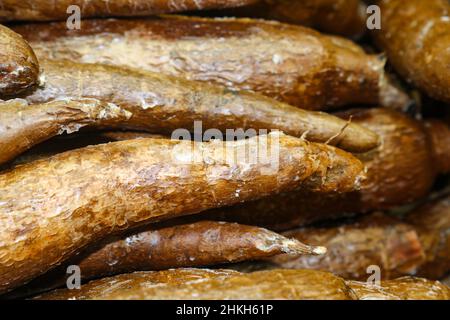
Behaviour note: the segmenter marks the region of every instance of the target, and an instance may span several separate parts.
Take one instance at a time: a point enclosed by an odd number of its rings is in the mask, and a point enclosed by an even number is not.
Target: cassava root
[[[363,176],[363,165],[353,156],[333,147],[309,142],[277,133],[272,133],[267,136],[255,137],[243,141],[229,142],[214,141],[207,143],[161,139],[139,139],[94,146],[71,151],[14,168],[0,174],[0,293],[19,286],[44,273],[90,244],[115,233],[147,223],[200,212],[209,209],[255,199],[284,191],[300,188],[317,192],[346,192],[358,188]],[[267,148],[269,159],[251,161],[248,155],[263,152],[262,148]]]
[[[67,30],[64,23],[32,24],[15,27],[15,31],[23,35],[32,45],[39,59],[63,59],[86,63],[104,63],[171,75],[187,79],[223,85],[232,90],[251,90],[304,109],[325,110],[355,104],[385,105],[390,108],[402,108],[410,103],[410,99],[390,83],[384,72],[385,60],[380,56],[366,54],[362,48],[349,40],[333,36],[323,35],[311,29],[279,23],[247,19],[215,19],[165,16],[160,18],[124,20],[84,20],[81,30]]]
[[[52,300],[78,299],[82,300],[99,299],[105,300],[186,299],[206,300],[215,299],[247,299],[251,300],[272,299],[284,299],[307,300],[311,299],[334,300],[358,300],[375,299],[398,300],[450,300],[450,288],[436,281],[431,281],[419,278],[404,278],[382,282],[380,287],[363,282],[351,281],[346,282],[341,278],[325,272],[309,270],[277,270],[256,272],[247,274],[224,270],[175,269],[161,272],[141,272],[121,275],[114,277],[97,280],[82,286],[81,290],[59,290],[37,297],[37,299]]]

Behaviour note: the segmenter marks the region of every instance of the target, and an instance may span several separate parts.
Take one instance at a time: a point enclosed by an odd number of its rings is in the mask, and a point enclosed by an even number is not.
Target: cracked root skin
[[[229,221],[252,225],[258,225],[278,230],[288,230],[317,221],[342,217],[348,214],[387,209],[415,201],[426,196],[433,183],[437,171],[445,173],[449,165],[448,140],[450,136],[448,129],[441,121],[430,121],[425,125],[400,113],[384,109],[374,109],[372,110],[354,110],[348,113],[353,114],[353,122],[369,128],[380,135],[380,147],[371,152],[357,156],[365,163],[367,170],[367,179],[363,181],[361,190],[340,195],[317,196],[303,191],[273,195],[269,198],[237,205],[230,208],[214,210],[201,215],[201,220]],[[37,156],[48,156],[58,150],[64,150],[77,141],[76,148],[93,142],[100,137],[102,141],[139,138],[146,135],[145,133],[127,132],[111,132],[106,134],[102,132],[94,136],[76,138],[73,142],[61,139],[55,140],[50,144],[41,145],[44,150],[36,149],[20,161],[28,161]],[[183,218],[181,223],[185,223],[187,218]],[[199,217],[195,217],[194,221],[198,221]],[[347,113],[342,117],[347,118]]]
[[[363,165],[351,155],[333,147],[312,143],[280,134],[271,134],[266,137],[256,137],[243,141],[198,143],[151,139],[141,139],[100,145],[72,151],[17,167],[0,174],[0,291],[6,291],[21,285],[42,274],[79,251],[84,247],[112,234],[141,224],[199,212],[204,210],[259,198],[280,192],[301,188],[317,192],[344,192],[358,188],[363,175]],[[278,160],[279,168],[261,161],[245,161],[250,153],[254,153],[259,147],[270,150],[271,160]],[[279,145],[278,158],[273,149]],[[238,155],[248,155],[243,158]]]
[[[310,247],[265,229],[233,223],[204,221],[195,223],[159,229],[149,226],[123,236],[113,237],[92,246],[66,263],[9,294],[8,297],[28,296],[64,286],[68,275],[66,272],[69,265],[79,265],[83,283],[87,280],[100,278],[106,276],[135,271],[154,270],[160,270],[184,267],[201,267],[242,261],[255,260],[284,253],[290,255],[315,254],[323,251],[324,247]]]
[[[435,180],[437,173],[436,156],[448,160],[448,155],[433,155],[435,147],[432,143],[429,134],[430,127],[425,128],[423,124],[403,114],[391,110],[381,109],[354,110],[342,115],[343,119],[353,114],[353,122],[363,125],[377,133],[380,137],[381,144],[378,148],[372,151],[358,156],[367,169],[367,178],[362,183],[360,190],[343,194],[316,195],[305,192],[292,192],[275,195],[269,198],[237,205],[232,207],[215,210],[201,215],[201,219],[208,220],[233,221],[245,224],[262,226],[274,230],[288,230],[316,222],[377,210],[383,210],[411,203],[427,196]]]
[[[39,64],[33,51],[26,41],[18,34],[4,26],[0,25],[0,99],[13,95],[18,94],[37,85],[38,84],[39,70]]]
[[[403,77],[433,98],[446,102],[450,102],[450,53],[448,49],[450,42],[450,3],[446,0],[410,0],[406,1],[400,0],[379,0],[382,16],[382,29],[374,33],[375,38],[381,48],[385,50],[390,61]]]
[[[41,130],[47,132],[46,126],[72,126],[108,127],[126,129],[128,128],[169,135],[178,129],[193,131],[195,121],[201,121],[202,134],[208,129],[220,130],[224,136],[228,130],[245,129],[253,129],[255,135],[260,130],[280,130],[289,135],[298,137],[305,136],[309,141],[326,142],[352,152],[363,152],[375,148],[379,143],[378,136],[371,131],[326,113],[302,110],[260,95],[243,92],[232,92],[222,87],[151,73],[103,65],[79,64],[68,61],[49,61],[42,60],[41,64],[45,72],[45,85],[24,98],[32,105],[27,109],[18,102],[12,102],[4,111],[5,117],[0,120],[0,134],[26,140],[25,144],[30,147],[34,142],[41,142],[44,138],[42,133],[33,134],[33,131]],[[82,101],[76,106],[77,101],[67,102],[69,100],[76,100],[86,98],[99,100],[98,105],[114,109],[118,113],[131,113],[128,117],[117,117],[110,119],[95,117],[84,117],[76,122],[79,113],[75,110],[86,108]],[[9,154],[5,153],[3,157],[11,159],[21,150]],[[63,100],[58,111],[58,101],[50,104],[43,104],[55,100]],[[47,139],[53,136],[55,132],[48,132]],[[73,120],[68,108],[73,109]],[[111,112],[105,109],[104,113],[110,116]],[[58,117],[58,113],[62,113],[64,117]]]
[[[198,10],[227,8],[251,4],[258,0],[111,0],[106,1],[104,0],[59,0],[55,1],[41,0],[2,0],[0,8],[0,21],[37,21],[60,20],[66,20],[70,15],[67,11],[68,7],[75,5],[80,8],[83,19],[93,17],[126,16],[139,16]]]
[[[304,191],[273,195],[267,199],[236,205],[231,208],[214,210],[201,215],[201,220],[223,220],[252,225],[258,225],[278,230],[288,230],[317,221],[336,218],[355,213],[387,209],[425,197],[434,180],[436,171],[447,172],[449,155],[447,142],[450,137],[448,129],[441,121],[430,121],[425,125],[402,114],[384,109],[354,110],[349,113],[354,115],[353,122],[369,128],[380,135],[381,146],[372,152],[357,156],[367,165],[367,179],[363,181],[361,190],[342,195],[326,196],[309,195]],[[55,140],[50,144],[43,144],[41,149],[36,149],[19,161],[29,161],[35,157],[46,156],[58,150],[65,150],[77,141],[76,148],[99,140],[106,141],[145,137],[148,134],[135,132],[109,132],[65,141],[67,138]],[[342,116],[346,119],[348,114]],[[198,221],[198,216],[193,221]]]
[[[309,270],[279,270],[263,271],[246,274],[233,271],[223,270],[174,269],[160,272],[140,272],[96,280],[82,286],[81,290],[57,290],[35,298],[37,299],[50,300],[78,299],[83,300],[100,299],[104,300],[185,299],[195,299],[200,300],[215,299],[219,300],[230,299],[286,299],[309,300],[313,299],[330,300],[347,300],[370,299],[403,300],[411,299],[424,300],[450,300],[450,289],[440,283],[418,278],[404,278],[382,282],[381,287],[374,287],[362,282],[351,281],[346,282],[341,278],[325,272]]]
[[[378,104],[385,100],[382,96],[389,94],[391,107],[405,102],[402,93],[398,96],[401,101],[396,102],[394,91],[384,79],[384,60],[378,56],[366,54],[361,47],[347,39],[324,35],[304,27],[252,19],[215,19],[165,16],[160,18],[124,20],[96,20],[84,21],[81,30],[68,31],[64,24],[58,23],[19,26],[14,29],[31,43],[39,58],[61,59],[89,63],[104,63],[177,76],[187,79],[223,85],[233,90],[251,90],[304,109],[323,110],[349,105],[362,104]]]

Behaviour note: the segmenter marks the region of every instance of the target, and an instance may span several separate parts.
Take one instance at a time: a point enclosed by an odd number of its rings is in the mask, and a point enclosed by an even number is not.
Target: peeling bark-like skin
[[[450,44],[450,3],[446,0],[410,0],[406,1],[400,0],[379,0],[382,17],[382,29],[375,32],[375,38],[381,48],[386,51],[389,59],[399,73],[407,80],[434,98],[449,103],[450,99],[450,52],[448,48]]]
[[[376,298],[390,300],[407,299],[430,300],[450,300],[450,288],[439,283],[418,278],[403,278],[396,280],[382,282],[380,287],[373,287],[364,282],[350,281],[346,283],[343,279],[326,272],[307,270],[281,270],[263,271],[246,274],[225,270],[217,270],[175,269],[158,272],[140,272],[96,280],[82,286],[80,290],[57,290],[37,297],[34,299],[49,300],[64,300],[68,299],[87,300],[139,300],[152,299],[161,300],[168,299],[225,300],[230,299],[235,300],[239,299],[258,300],[268,299],[325,300],[351,300]]]
[[[364,152],[374,148],[379,144],[378,136],[369,130],[325,113],[302,110],[263,96],[246,92],[232,92],[225,88],[152,73],[104,65],[79,64],[68,61],[44,61],[40,62],[45,72],[45,85],[24,98],[31,104],[40,104],[57,100],[76,100],[82,98],[95,99],[131,115],[121,121],[114,120],[109,123],[102,119],[85,117],[79,126],[108,127],[141,130],[170,135],[177,129],[194,130],[195,121],[201,121],[201,135],[208,129],[220,130],[225,137],[227,130],[245,129],[253,129],[255,135],[261,130],[279,130],[292,136],[303,137],[315,142],[326,142],[352,152]],[[29,107],[31,115],[25,121],[20,116],[14,101],[12,106],[2,112],[12,113],[0,123],[7,127],[2,130],[8,136],[8,127],[15,127],[18,134],[31,128],[41,130],[43,118],[62,127],[54,104]],[[29,146],[34,139],[33,135],[20,137],[27,140]],[[73,126],[78,125],[68,116],[63,118]],[[18,150],[5,158],[11,158],[26,150]],[[49,117],[48,112],[56,113],[55,117]],[[66,112],[63,104],[60,112]],[[54,135],[49,133],[48,138]]]
[[[305,228],[286,232],[284,235],[309,244],[319,243],[328,249],[327,253],[320,257],[305,258],[282,255],[267,259],[270,268],[305,269],[311,269],[327,271],[347,279],[366,281],[368,277],[367,268],[372,265],[380,266],[382,279],[393,279],[401,276],[413,274],[426,257],[418,235],[414,227],[390,217],[375,214],[359,220],[353,223],[327,228]],[[437,230],[433,231],[438,234]]]
[[[256,137],[242,141],[199,143],[161,139],[139,139],[89,147],[64,153],[48,159],[35,161],[0,174],[0,293],[15,288],[42,274],[87,246],[107,236],[142,224],[195,213],[216,207],[252,200],[272,194],[299,188],[321,192],[344,192],[358,188],[363,175],[363,166],[357,159],[345,152],[329,146],[312,143],[280,134],[270,134],[266,137]],[[268,162],[259,157],[253,161],[245,158],[266,148],[270,149]],[[277,159],[279,166],[274,166]],[[278,145],[278,155],[275,149]]]
[[[60,20],[66,20],[73,12],[67,13],[68,6],[77,5],[81,10],[81,16],[83,19],[91,17],[132,16],[139,16],[187,11],[192,10],[219,9],[251,4],[258,0],[107,0],[59,0],[55,1],[41,0],[0,0],[0,21],[37,21]]]
[[[18,34],[3,25],[0,25],[0,99],[11,95],[18,94],[38,84],[39,72],[39,63],[33,51],[27,42]]]
[[[298,24],[318,29],[324,32],[338,34],[346,36],[357,37],[365,33],[366,29],[366,16],[365,12],[366,8],[365,4],[359,0],[261,0],[257,4],[215,12],[233,16],[248,17],[271,19],[287,23]]]
[[[448,150],[447,139],[436,140],[432,144],[430,136],[435,127],[429,124],[425,126],[420,122],[394,111],[383,109],[373,109],[371,110],[354,110],[340,116],[347,118],[349,114],[353,115],[353,122],[367,127],[379,135],[381,140],[380,147],[370,152],[357,156],[367,168],[367,179],[363,180],[361,190],[338,195],[334,194],[327,196],[310,194],[303,192],[292,192],[275,195],[268,198],[242,204],[229,208],[215,210],[201,215],[201,219],[239,222],[243,224],[256,225],[279,231],[288,230],[319,221],[378,210],[384,210],[416,201],[424,197],[429,193],[439,169],[449,166],[436,163],[436,158],[449,159],[445,152],[435,156],[434,150]],[[443,144],[442,148],[437,145],[439,141]],[[441,126],[437,130],[442,133]]]
[[[115,125],[128,122],[132,116],[132,113],[120,108],[114,104],[104,103],[94,99],[83,99],[85,100],[71,101],[72,100],[50,102],[45,104],[35,105],[29,106],[25,101],[19,100],[12,100],[8,102],[0,103],[0,110],[1,114],[0,123],[0,164],[4,164],[25,151],[51,137],[65,133],[77,132],[80,128],[94,124],[98,126],[107,125]]]
[[[431,281],[423,278],[405,277],[401,278],[382,282],[381,286],[369,285],[365,282],[347,281],[347,285],[353,290],[359,300],[450,300],[450,288],[437,281]]]
[[[196,223],[159,229],[152,227],[146,227],[123,236],[113,237],[94,245],[63,265],[36,279],[23,287],[10,294],[30,296],[37,293],[64,286],[68,277],[67,266],[76,265],[80,268],[82,281],[123,273],[128,273],[133,271],[160,270],[184,267],[200,267],[249,260],[255,260],[284,253],[289,255],[314,254],[323,254],[326,250],[322,247],[310,247],[265,229],[231,223],[204,221]]]
[[[84,21],[81,30],[67,30],[64,23],[34,24],[19,26],[14,29],[25,37],[32,45],[39,58],[62,59],[87,63],[103,63],[128,67],[182,77],[188,79],[223,85],[233,90],[251,90],[304,109],[323,110],[353,104],[381,104],[389,97],[389,107],[403,107],[409,100],[390,84],[384,73],[384,59],[379,56],[366,54],[361,47],[347,39],[323,35],[311,29],[281,23],[247,19],[215,19],[167,16],[153,19],[113,20],[96,20]]]
[[[428,278],[439,279],[445,276],[450,270],[450,196],[448,195],[433,202],[420,207],[407,217],[407,221],[415,226],[418,231],[419,236],[426,255],[426,260],[417,269],[417,275]]]

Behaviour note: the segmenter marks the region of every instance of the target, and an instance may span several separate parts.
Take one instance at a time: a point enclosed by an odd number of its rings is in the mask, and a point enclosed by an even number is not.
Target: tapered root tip
[[[312,247],[312,253],[315,255],[323,255],[327,253],[327,249],[326,247],[318,246],[316,247]]]
[[[340,148],[346,151],[354,153],[363,153],[368,152],[376,148],[380,145],[380,138],[378,134],[367,128],[359,124],[352,122],[352,117],[343,117],[337,123],[335,117],[330,116],[325,119],[329,122],[325,124],[333,128],[334,134],[325,141],[325,144],[329,144]],[[323,114],[321,114],[322,118]]]
[[[363,153],[368,152],[376,148],[380,145],[380,138],[377,134],[372,131],[357,124],[352,123],[348,122],[347,126],[343,128],[339,134],[331,138],[334,140],[332,144],[345,150],[354,153]]]
[[[288,239],[284,241],[284,245],[285,249],[284,252],[290,255],[321,255],[325,254],[327,251],[326,247],[320,246],[310,246],[303,243],[295,239]]]
[[[326,253],[327,249],[321,246],[310,246],[305,244],[294,238],[287,238],[284,236],[268,230],[266,229],[259,229],[258,233],[261,241],[256,241],[255,244],[258,249],[268,254],[269,256],[274,255],[282,254],[295,255],[322,255]]]

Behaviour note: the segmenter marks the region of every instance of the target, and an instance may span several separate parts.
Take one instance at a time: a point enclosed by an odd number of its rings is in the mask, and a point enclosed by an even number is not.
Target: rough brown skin
[[[367,266],[376,265],[380,267],[382,279],[393,279],[400,276],[412,275],[432,279],[442,279],[450,270],[450,197],[446,195],[439,199],[416,209],[403,221],[379,214],[370,215],[351,223],[328,227],[311,227],[294,230],[283,233],[286,237],[293,238],[312,245],[319,244],[328,248],[326,255],[318,257],[301,256],[297,257],[282,255],[266,259],[262,262],[237,264],[233,269],[244,271],[285,268],[290,269],[313,269],[331,272],[344,278],[364,281],[368,279]]]
[[[54,99],[88,97],[116,104],[132,113],[129,123],[122,126],[165,133],[169,133],[178,128],[191,128],[196,120],[203,121],[203,129],[214,128],[222,130],[239,128],[264,129],[272,128],[281,130],[293,136],[306,136],[309,140],[325,142],[331,139],[330,143],[350,151],[359,152],[373,149],[378,143],[378,137],[373,132],[324,113],[301,110],[262,96],[244,92],[238,93],[229,91],[221,87],[194,82],[147,72],[140,72],[127,69],[103,65],[79,64],[66,61],[48,61],[42,62],[45,73],[46,85],[25,98],[31,103],[42,103]]]
[[[327,254],[321,257],[313,258],[290,257],[285,255],[280,255],[266,260],[269,264],[264,267],[294,269],[311,269],[327,271],[347,279],[366,281],[369,276],[367,268],[372,265],[380,266],[382,279],[393,279],[401,276],[414,274],[417,268],[424,260],[425,254],[417,232],[413,226],[383,215],[376,214],[364,218],[352,223],[326,228],[319,228],[311,227],[286,232],[284,235],[311,244],[319,243],[327,247]]]
[[[193,10],[219,9],[251,4],[258,0],[203,0],[201,1],[189,0],[91,0],[87,1],[83,0],[59,0],[55,1],[41,0],[0,0],[0,21],[37,21],[60,20],[65,20],[72,14],[66,12],[68,7],[74,5],[80,6],[82,19],[92,17],[129,16],[139,16],[178,12]]]
[[[140,272],[96,280],[82,286],[80,290],[57,290],[35,298],[43,300],[64,300],[68,299],[87,300],[140,300],[151,299],[162,300],[166,299],[227,300],[245,299],[256,300],[270,299],[323,300],[347,300],[368,299],[372,297],[380,299],[396,299],[443,300],[450,299],[450,288],[439,283],[417,278],[402,278],[397,280],[382,282],[381,287],[370,286],[363,282],[351,281],[347,283],[341,278],[325,272],[309,270],[279,270],[263,271],[246,274],[225,270],[174,269],[160,272]]]
[[[353,117],[353,121],[373,130],[381,136],[381,144],[379,148],[357,157],[366,165],[368,177],[361,190],[361,202],[363,211],[378,209],[388,209],[394,206],[410,203],[425,196],[428,192],[435,179],[437,174],[444,174],[448,173],[449,164],[437,166],[437,159],[448,159],[450,152],[447,142],[450,137],[450,133],[448,129],[441,134],[442,140],[432,141],[431,137],[437,131],[442,132],[441,127],[435,126],[439,121],[425,125],[421,122],[410,118],[398,112],[382,109],[373,109],[368,111],[362,110],[356,110],[341,114],[342,118]],[[355,210],[356,213],[362,210]]]
[[[86,100],[70,101],[71,100],[50,102],[45,104],[33,105],[28,105],[24,100],[13,100],[6,102],[0,103],[1,116],[0,125],[0,164],[3,164],[13,159],[18,155],[38,144],[52,137],[65,133],[77,132],[80,128],[94,124],[98,126],[107,125],[117,125],[121,123],[126,123],[132,118],[132,113],[116,106],[93,99],[84,99]]]
[[[40,62],[45,72],[45,85],[24,98],[31,104],[40,104],[25,108],[20,101],[14,102],[9,106],[0,105],[6,118],[0,120],[0,141],[3,135],[9,136],[8,140],[25,139],[24,144],[29,148],[35,142],[42,142],[44,135],[48,139],[69,127],[66,131],[73,132],[84,126],[99,128],[106,127],[141,130],[170,135],[177,129],[194,130],[195,121],[201,121],[201,136],[209,129],[220,130],[225,137],[227,130],[245,129],[253,129],[253,136],[263,130],[268,131],[276,129],[292,136],[303,137],[315,142],[326,142],[352,152],[361,152],[373,149],[379,144],[378,136],[369,130],[325,113],[302,110],[263,96],[247,92],[232,92],[222,87],[170,77],[158,74],[104,65],[82,64],[72,63],[68,61],[44,61]],[[64,100],[58,110],[58,101],[49,105],[42,104],[56,99],[77,100],[81,98],[96,99],[117,113],[125,113],[127,117],[111,117],[110,112],[99,109],[93,115],[84,111],[86,107],[84,103],[77,107],[75,102],[66,107]],[[27,149],[12,146],[9,153],[3,154],[1,161],[10,160]],[[47,130],[48,125],[60,131]],[[34,131],[44,131],[38,135]]]
[[[3,25],[0,25],[0,99],[12,95],[21,93],[25,90],[33,87],[38,84],[39,72],[39,63],[33,51],[27,42],[18,34]]]
[[[293,24],[298,24],[318,29],[324,32],[329,33],[338,34],[351,37],[357,37],[363,35],[367,29],[366,26],[366,6],[362,1],[358,0],[261,0],[257,4],[214,12],[223,15],[270,19]]]
[[[406,1],[400,0],[381,0],[378,4],[380,5],[382,17],[382,29],[375,32],[375,38],[381,48],[385,50],[390,61],[403,77],[433,98],[449,103],[450,99],[450,53],[448,49],[450,42],[450,22],[448,18],[450,11],[450,3],[446,0],[410,0]]]
[[[407,217],[407,221],[413,225],[417,230],[423,247],[426,254],[426,260],[417,269],[417,275],[428,278],[435,279],[439,279],[445,276],[450,270],[450,195],[446,195],[436,200],[417,209]]]
[[[403,277],[398,279],[385,281],[381,283],[381,286],[373,285],[369,285],[365,282],[347,281],[347,285],[350,287],[357,297],[358,300],[450,300],[450,288],[437,281],[431,281],[423,278]]]
[[[123,273],[127,273],[135,271],[158,270],[185,267],[201,267],[243,261],[256,260],[284,253],[290,255],[313,254],[322,254],[327,250],[323,247],[310,247],[295,240],[291,240],[266,229],[232,223],[203,221],[192,224],[156,229],[150,226],[123,236],[113,237],[94,245],[69,261],[10,294],[17,296],[29,296],[56,288],[65,286],[68,277],[67,268],[71,265],[76,265],[80,268],[82,281]]]
[[[339,195],[319,196],[302,191],[285,193],[274,195],[268,198],[236,205],[230,208],[219,209],[206,212],[198,216],[184,217],[175,223],[183,223],[201,220],[212,220],[238,222],[244,224],[264,226],[274,230],[282,231],[292,229],[319,221],[378,210],[384,210],[414,202],[427,195],[438,172],[448,172],[450,150],[448,141],[450,134],[447,127],[441,121],[431,120],[424,124],[399,113],[384,109],[374,109],[372,110],[355,110],[348,112],[353,115],[353,122],[367,127],[380,135],[382,143],[377,150],[358,156],[367,167],[367,179],[363,181],[361,190]],[[133,138],[136,133],[122,137]],[[346,119],[349,114],[340,114]],[[61,148],[57,146],[52,152]],[[121,139],[118,133],[115,137]]]
[[[358,156],[367,168],[367,179],[362,182],[361,190],[340,195],[318,196],[302,192],[291,192],[272,196],[268,198],[202,214],[201,219],[239,222],[243,224],[256,225],[279,231],[288,230],[315,222],[361,213],[389,209],[416,201],[428,195],[438,173],[447,173],[439,169],[449,167],[436,159],[448,159],[449,150],[448,137],[431,142],[430,135],[434,134],[435,126],[424,124],[398,112],[385,109],[373,109],[369,110],[354,110],[342,115],[346,119],[349,113],[353,115],[353,122],[367,127],[379,135],[382,142],[378,149]],[[443,133],[442,127],[438,126],[438,132]],[[440,150],[439,155],[435,155],[435,150]]]
[[[20,166],[0,174],[0,293],[15,288],[42,274],[87,246],[109,235],[143,224],[195,213],[216,207],[229,205],[299,188],[321,192],[344,192],[358,188],[363,175],[363,166],[356,158],[341,150],[321,144],[312,143],[280,134],[270,134],[266,137],[255,137],[243,141],[198,143],[160,139],[141,139],[118,142],[75,150]],[[267,148],[271,157],[268,162],[261,157],[251,160],[247,155],[256,153],[257,147],[261,152]],[[278,146],[278,157],[273,148]]]
[[[89,146],[118,141],[147,138],[170,139],[166,136],[158,135],[144,132],[132,131],[96,131],[92,132],[76,133],[68,135],[60,135],[36,146],[27,151],[5,165],[0,166],[0,171],[3,168],[11,168],[18,165],[29,163],[36,160],[48,158],[59,153],[62,153],[70,150],[77,149]]]
[[[105,63],[172,75],[188,79],[223,85],[233,90],[252,90],[303,109],[324,110],[352,104],[382,104],[388,100],[388,107],[402,107],[409,102],[407,97],[389,84],[384,72],[384,59],[379,56],[366,54],[359,46],[347,39],[323,35],[311,29],[268,21],[245,19],[215,19],[167,16],[153,19],[113,20],[96,20],[84,21],[81,30],[68,31],[64,23],[34,24],[19,26],[14,28],[31,43],[39,58],[63,59],[89,63]]]
[[[348,112],[353,114],[353,122],[367,127],[380,135],[382,144],[378,150],[358,156],[367,167],[367,179],[363,181],[361,190],[345,194],[325,197],[313,195],[303,191],[273,195],[269,198],[236,205],[230,208],[219,209],[204,213],[198,216],[185,217],[176,223],[203,220],[223,220],[252,225],[258,225],[279,231],[288,230],[316,222],[371,211],[388,209],[415,201],[427,195],[434,181],[437,172],[448,173],[450,149],[448,141],[450,134],[447,127],[442,122],[435,120],[430,120],[424,124],[399,113],[383,109],[359,110]],[[140,137],[140,133],[133,133],[120,137],[120,133],[110,133],[112,140],[114,135],[116,139]],[[61,150],[59,144],[50,151]],[[345,119],[349,114],[341,114]],[[33,153],[28,156],[33,158]]]
[[[96,280],[82,286],[81,290],[57,290],[36,298],[48,300],[73,298],[83,300],[87,299],[116,300],[144,300],[148,299],[165,300],[191,299],[198,300],[210,299],[215,300],[232,300],[248,299],[252,300],[269,299],[289,299],[302,300],[309,299],[346,300],[352,299],[354,295],[343,280],[331,274],[320,272],[284,270],[246,274],[225,270],[173,269],[159,272],[140,272]],[[110,291],[106,292],[107,287]]]

